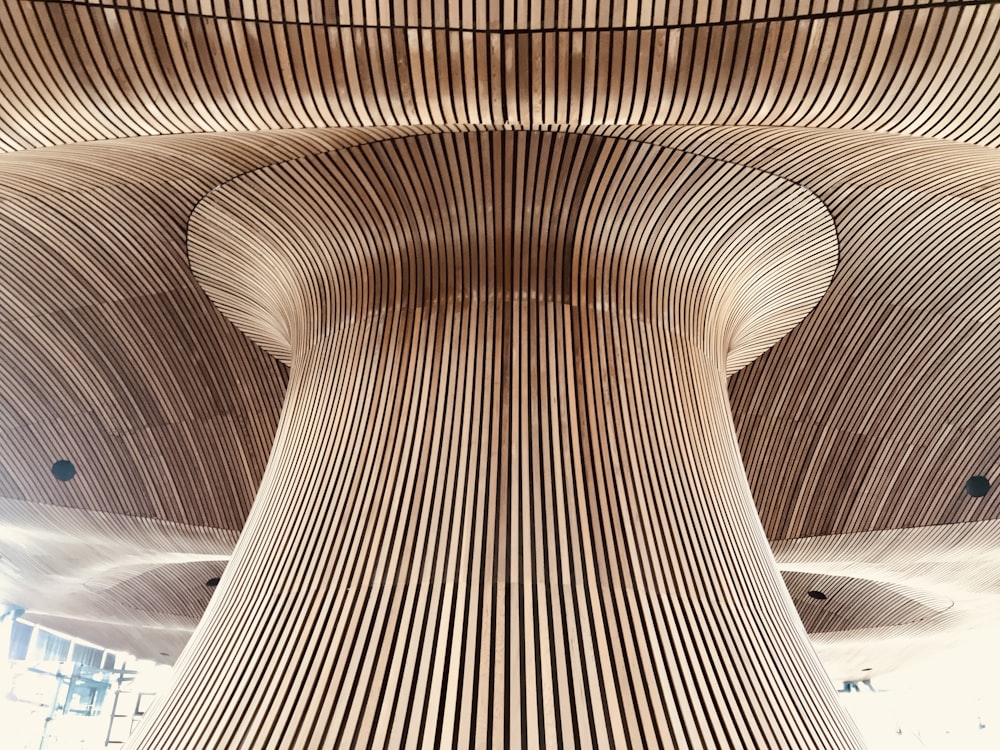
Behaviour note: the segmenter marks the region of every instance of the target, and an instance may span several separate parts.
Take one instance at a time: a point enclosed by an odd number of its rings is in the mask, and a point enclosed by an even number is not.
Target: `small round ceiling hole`
[[[211,588],[216,587],[220,581],[220,577],[212,577],[206,581],[205,585]]]
[[[976,475],[969,478],[965,485],[965,489],[968,495],[975,497],[982,497],[986,495],[990,488],[990,483],[987,477],[980,475]]]
[[[806,593],[810,597],[817,600],[826,600],[827,596],[824,592],[817,590],[811,590]]]
[[[67,482],[74,478],[76,471],[75,467],[71,461],[63,459],[55,462],[51,468],[52,475],[59,481],[63,482]]]

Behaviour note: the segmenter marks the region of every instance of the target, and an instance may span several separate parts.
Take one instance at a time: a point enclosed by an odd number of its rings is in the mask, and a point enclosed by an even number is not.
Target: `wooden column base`
[[[746,482],[729,412],[725,381],[733,353],[765,340],[811,288],[815,302],[835,262],[836,245],[825,211],[797,188],[725,165],[601,139],[532,132],[435,136],[318,157],[248,175],[207,197],[191,222],[192,263],[217,304],[264,345],[290,361],[292,377],[271,460],[246,528],[206,615],[178,664],[173,688],[128,746],[132,748],[526,747],[861,748],[810,645],[770,555]],[[747,179],[758,208],[712,206],[705,198],[719,180]],[[784,309],[773,294],[784,287],[790,296]],[[477,212],[498,224],[460,220]],[[527,194],[526,184],[560,186]]]

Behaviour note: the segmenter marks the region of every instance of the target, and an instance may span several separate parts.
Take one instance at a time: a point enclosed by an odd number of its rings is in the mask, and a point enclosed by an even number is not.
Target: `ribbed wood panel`
[[[207,596],[199,576],[225,559],[247,514],[272,441],[288,372],[234,332],[201,292],[184,256],[188,217],[200,199],[242,173],[312,154],[350,149],[322,159],[339,187],[400,191],[367,171],[394,159],[407,166],[393,178],[421,200],[354,203],[339,225],[337,252],[383,258],[391,246],[422,248],[400,265],[424,281],[366,288],[388,311],[408,288],[407,310],[436,290],[502,287],[542,303],[563,266],[539,249],[574,242],[594,261],[569,274],[581,284],[611,268],[586,233],[624,257],[644,246],[624,237],[652,216],[668,189],[654,179],[647,197],[642,170],[666,164],[712,169],[718,185],[701,187],[692,217],[667,212],[680,227],[730,209],[753,169],[772,175],[765,194],[786,179],[826,206],[840,240],[841,264],[827,295],[803,325],[728,383],[738,437],[764,531],[778,545],[800,538],[809,550],[786,573],[856,578],[835,604],[816,605],[808,624],[822,629],[838,617],[845,630],[816,634],[831,669],[856,670],[874,654],[885,669],[996,620],[994,550],[1000,495],[969,498],[962,487],[972,473],[1000,478],[997,347],[998,161],[995,150],[943,142],[950,139],[995,147],[1000,137],[1000,5],[957,0],[672,2],[347,1],[341,2],[144,0],[0,1],[0,151],[0,194],[0,422],[4,437],[0,454],[0,596],[90,640],[172,660]],[[552,194],[508,226],[506,198],[477,207],[492,191],[466,195],[451,188],[494,160],[449,151],[446,170],[410,137],[433,129],[561,130],[622,139],[597,151],[626,182],[602,184],[609,194],[579,198],[575,157],[552,158],[557,141],[518,141],[488,178]],[[762,290],[745,298],[747,317],[731,333],[725,370],[734,370],[775,341],[809,305],[759,314]],[[522,247],[503,268],[462,267],[462,277],[436,278],[437,255],[473,226],[480,258],[500,248]],[[872,627],[871,611],[892,610],[902,590],[955,606],[934,617]],[[241,322],[274,351],[292,359],[285,318],[273,311]],[[872,563],[859,539],[896,529],[899,556],[893,570]],[[334,220],[290,193],[273,197],[288,215],[306,214],[322,227]],[[969,522],[979,533],[928,538],[913,527]],[[59,483],[47,471],[57,458],[72,458],[79,472],[71,483]],[[611,302],[641,275],[636,264],[602,290]],[[573,234],[566,222],[589,200],[605,207]],[[489,304],[489,298],[456,292],[455,304]],[[236,211],[214,228],[222,240],[232,227]],[[779,274],[771,280],[793,292],[799,283]],[[391,219],[395,233],[371,233]],[[431,199],[452,195],[454,208]]]
[[[830,132],[724,129],[663,129],[655,140],[662,144],[763,169],[809,187],[825,204],[837,222],[841,259],[836,279],[813,315],[793,334],[732,380],[729,389],[749,476],[769,538],[778,539],[993,519],[1000,510],[1000,495],[971,498],[963,487],[972,474],[1000,477],[994,437],[1000,430],[998,355],[995,345],[999,309],[993,291],[1000,280],[1000,232],[996,223],[1000,207],[999,156],[995,150],[962,147],[930,141]]]
[[[237,538],[236,532],[113,513],[77,509],[7,498],[0,499],[0,518],[4,519],[0,569],[6,600],[30,602],[33,621],[88,639],[111,642],[140,658],[171,662],[181,651],[208,602],[210,593],[204,582],[222,573]]]
[[[90,144],[7,155],[0,161],[0,313],[7,334],[0,355],[0,417],[6,434],[0,471],[4,523],[21,533],[21,517],[41,505],[79,510],[74,516],[45,515],[45,533],[0,541],[6,596],[36,612],[88,622],[86,637],[98,642],[103,619],[107,644],[153,656],[177,653],[177,638],[125,635],[124,621],[146,628],[156,620],[157,602],[179,595],[160,579],[142,578],[143,616],[88,588],[86,582],[133,570],[131,552],[153,543],[160,565],[164,549],[187,554],[192,537],[209,541],[215,555],[227,553],[246,515],[272,442],[286,373],[228,326],[202,295],[187,265],[184,246],[187,216],[212,187],[265,164],[399,136],[395,129],[336,129],[327,131],[178,136]],[[757,507],[771,539],[988,519],[1000,513],[996,495],[969,499],[962,486],[971,473],[998,474],[992,436],[1000,429],[994,339],[1000,311],[991,292],[996,283],[997,156],[994,150],[903,137],[813,130],[721,128],[615,128],[615,137],[693,153],[775,174],[803,186],[826,204],[840,237],[840,269],[818,308],[771,352],[729,381],[736,425]],[[79,475],[67,485],[54,480],[47,469],[61,456],[75,460]],[[195,624],[162,611],[161,622],[190,629]],[[825,574],[847,574],[842,560],[822,567]],[[944,597],[963,587],[959,575],[942,588]],[[956,599],[966,616],[983,603]],[[430,224],[438,234],[448,226],[438,216]],[[80,524],[92,530],[78,546]]]
[[[172,689],[130,748],[519,747],[848,748],[861,746],[806,638],[760,527],[740,462],[724,386],[729,349],[781,333],[823,290],[835,259],[836,237],[824,206],[800,186],[731,165],[613,139],[534,133],[421,136],[301,159],[232,180],[201,202],[188,227],[192,261],[207,291],[242,325],[291,362],[291,379],[276,442],[258,497],[218,592],[180,662]]]
[[[37,2],[5,0],[0,4],[0,99],[0,149],[15,150],[79,141],[173,133],[315,127],[470,123],[497,126],[575,126],[595,124],[698,124],[792,126],[864,129],[933,136],[993,145],[1000,139],[1000,73],[994,63],[1000,53],[1000,6],[981,2],[663,2],[504,2],[500,0],[408,2],[169,2]]]
[[[807,631],[812,635],[881,628],[896,628],[935,620],[953,606],[954,602],[940,595],[891,583],[847,576],[821,574],[783,569],[783,577]],[[822,594],[823,598],[814,595]]]
[[[412,135],[364,144],[265,168],[225,183],[200,202],[188,224],[188,246],[196,274],[218,307],[255,340],[287,363],[304,343],[361,311],[419,307],[440,299],[543,299],[578,305],[587,293],[599,309],[621,310],[696,330],[726,373],[739,369],[784,335],[816,304],[831,279],[837,260],[837,235],[827,209],[808,190],[762,172],[636,140],[586,135],[522,131]],[[223,248],[228,262],[222,275],[214,258]]]

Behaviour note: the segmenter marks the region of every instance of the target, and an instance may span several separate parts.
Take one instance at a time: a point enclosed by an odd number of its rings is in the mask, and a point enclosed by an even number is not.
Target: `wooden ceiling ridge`
[[[408,9],[399,28],[359,27],[336,17],[314,27],[198,16],[203,4],[176,4],[177,14],[92,4],[4,0],[0,11],[8,20],[0,30],[0,82],[0,148],[13,151],[65,143],[168,133],[249,131],[313,127],[472,123],[484,125],[697,124],[831,127],[903,133],[991,145],[998,141],[1000,75],[993,64],[1000,51],[1000,9],[989,3],[917,3],[875,8],[837,2],[814,15],[799,16],[799,3],[790,17],[733,22],[744,7],[767,16],[774,3],[583,3],[566,7],[580,10],[579,27],[546,29],[546,4],[488,4],[472,18],[519,27],[516,33],[413,28]],[[650,24],[607,31],[602,19],[612,7]],[[367,18],[367,3],[350,3],[346,15]],[[452,3],[429,3],[430,12],[451,16]],[[261,9],[287,6],[256,2],[245,7]],[[332,4],[320,3],[316,9],[325,14]]]

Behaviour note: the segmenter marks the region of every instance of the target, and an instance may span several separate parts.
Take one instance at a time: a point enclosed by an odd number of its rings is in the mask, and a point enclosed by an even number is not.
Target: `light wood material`
[[[472,124],[533,127],[632,124],[707,124],[846,128],[931,136],[990,145],[1000,142],[1000,7],[993,3],[907,0],[873,3],[820,0],[687,1],[658,0],[559,2],[496,0],[385,0],[377,2],[102,0],[79,2],[4,0],[0,5],[0,48],[10,52],[0,57],[0,147],[11,150],[147,134],[325,127]]]
[[[609,138],[524,132],[414,137],[310,157],[254,172],[223,185],[201,202],[188,226],[192,264],[208,293],[252,334],[291,362],[291,378],[278,437],[255,504],[219,590],[178,666],[173,688],[129,746],[136,748],[244,748],[552,746],[718,748],[744,747],[860,748],[806,637],[767,547],[742,471],[724,388],[728,355],[779,335],[822,294],[836,259],[836,237],[828,213],[812,195],[791,183],[720,162]]]
[[[0,275],[0,314],[6,325],[0,412],[8,436],[2,461],[3,517],[10,531],[0,540],[6,597],[62,624],[87,623],[86,638],[111,645],[169,661],[196,622],[159,609],[179,592],[147,577],[122,600],[117,589],[87,587],[87,580],[127,571],[148,548],[150,565],[164,564],[163,549],[188,554],[188,538],[201,537],[217,555],[230,549],[249,507],[270,447],[287,375],[235,332],[204,298],[187,266],[184,228],[195,205],[215,186],[261,165],[396,136],[395,130],[336,130],[140,139],[12,154],[0,160],[4,273]],[[993,150],[893,136],[792,129],[618,129],[617,136],[705,155],[775,173],[807,187],[828,206],[840,236],[841,268],[816,311],[771,352],[729,380],[735,422],[753,493],[768,536],[774,540],[822,534],[989,520],[999,512],[994,494],[973,501],[961,489],[971,473],[996,474],[990,436],[1000,429],[1000,413],[991,408],[999,370],[989,365],[998,312],[990,292],[997,254],[997,156]],[[78,477],[64,486],[48,474],[51,461],[62,456],[76,461]],[[76,508],[80,515],[25,522],[48,507]],[[78,528],[87,516],[95,532],[79,552]],[[45,534],[15,542],[11,537],[44,522]],[[821,567],[826,574],[847,574],[842,559]],[[983,603],[957,598],[965,618]],[[164,640],[156,620],[184,630]],[[941,590],[948,597],[963,585],[959,576]],[[135,616],[127,601],[140,601],[146,616]],[[978,555],[996,545],[982,536]],[[896,665],[914,656],[901,647]],[[902,224],[886,218],[905,209]],[[141,629],[126,638],[125,622]],[[146,529],[146,520],[170,522]]]
[[[624,148],[705,157],[788,181],[814,196],[833,218],[842,260],[826,296],[804,323],[728,382],[735,426],[756,507],[796,593],[809,576],[853,577],[852,600],[837,603],[844,630],[817,634],[815,641],[836,677],[852,674],[874,653],[887,671],[996,621],[998,593],[992,587],[1000,496],[969,499],[961,488],[972,473],[1000,479],[996,300],[1000,116],[1000,4],[980,2],[506,2],[199,2],[175,0],[0,1],[0,427],[0,598],[29,607],[32,617],[103,644],[170,661],[178,653],[208,596],[198,578],[219,573],[246,517],[273,441],[289,373],[233,329],[206,297],[186,262],[187,223],[196,205],[216,188],[262,167],[382,141],[391,154],[420,133],[526,129],[618,138]],[[450,237],[464,225],[419,203],[401,225],[431,238]],[[732,370],[775,341],[780,331],[753,320]],[[563,237],[558,213],[524,213],[529,237]],[[919,603],[952,600],[953,607],[913,624],[899,595]],[[724,180],[700,210],[728,212],[742,194]],[[67,485],[55,481],[47,469],[60,457],[74,460],[79,474]],[[870,611],[899,604],[900,621],[871,627]],[[862,542],[877,535],[891,570],[870,561]],[[834,615],[803,611],[808,623],[825,628]],[[809,554],[786,562],[782,549],[801,542]],[[555,195],[567,189],[558,173],[542,185]],[[546,154],[525,151],[530,164],[549,164]],[[426,177],[423,165],[409,162],[408,178]],[[307,208],[291,200],[291,216]]]

